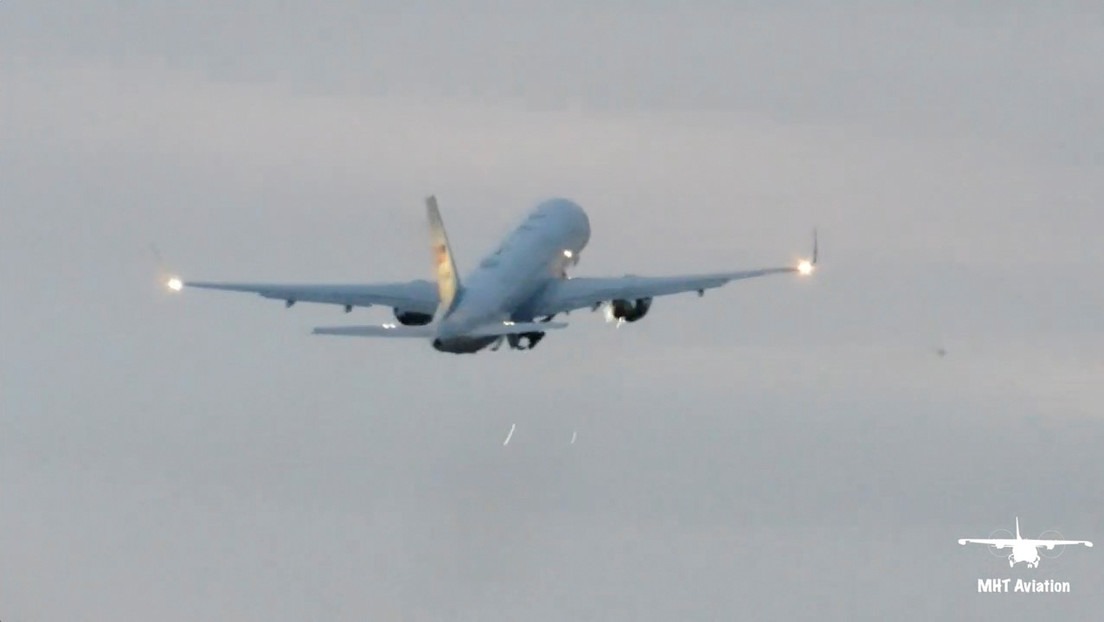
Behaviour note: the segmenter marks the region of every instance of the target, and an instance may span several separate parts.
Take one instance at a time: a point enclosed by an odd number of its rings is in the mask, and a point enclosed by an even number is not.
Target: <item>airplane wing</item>
[[[785,273],[811,274],[816,267],[818,256],[818,245],[816,231],[814,228],[812,256],[794,266],[765,268],[741,271],[683,276],[643,277],[632,275],[609,278],[574,278],[558,280],[549,285],[536,302],[532,310],[536,316],[552,316],[558,313],[586,307],[596,308],[600,304],[618,300],[638,300],[694,291],[702,295],[705,290],[722,286],[732,281]]]
[[[971,544],[983,544],[997,547],[998,548],[1009,548],[1019,541],[1012,539],[959,539],[958,542],[960,545]],[[1021,539],[1019,542],[1023,542]]]
[[[630,276],[607,278],[589,278],[583,277],[560,280],[552,283],[536,303],[534,315],[551,315],[576,309],[595,306],[608,301],[642,299],[695,291],[702,293],[706,290],[722,286],[732,281],[785,273],[807,273],[812,265],[805,263],[800,267],[783,267],[734,272],[685,276],[653,277]]]
[[[1052,549],[1056,546],[1077,545],[1084,545],[1090,548],[1094,545],[1091,541],[1080,541],[1058,540],[1025,540],[1025,542],[1029,542],[1032,546],[1048,548],[1048,550]]]
[[[434,315],[438,305],[437,284],[424,280],[418,280],[402,283],[364,284],[291,284],[178,281],[168,284],[174,289],[189,287],[258,294],[265,298],[284,300],[288,306],[297,302],[310,302],[342,305],[348,307],[388,306],[405,311]]]

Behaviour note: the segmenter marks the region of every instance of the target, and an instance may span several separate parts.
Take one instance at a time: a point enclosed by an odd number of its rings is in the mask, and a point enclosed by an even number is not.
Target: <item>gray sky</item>
[[[186,3],[2,2],[0,16],[0,616],[5,620],[726,620],[731,618],[857,620],[1090,619],[1104,609],[1104,559],[1097,550],[1073,549],[1031,573],[954,542],[1022,522],[1026,536],[1057,528],[1067,537],[1104,540],[1104,421],[1099,413],[1104,206],[1104,13],[1081,3],[1019,8],[806,3],[536,3],[524,11],[487,2],[457,7],[198,1]],[[376,309],[356,312],[195,291],[173,298],[156,288],[150,242],[183,274],[200,279],[364,281],[429,277],[422,197],[437,193],[464,271],[537,200],[554,194],[575,198],[590,212],[593,235],[576,274],[669,274],[785,264],[807,250],[809,227],[820,226],[823,267],[812,282],[777,277],[657,302],[646,320],[616,331],[588,312],[571,315],[572,329],[544,340],[536,351],[447,357],[420,343],[310,338],[310,326],[387,317]],[[1070,595],[977,595],[976,580],[990,576],[1032,576],[1071,581]]]

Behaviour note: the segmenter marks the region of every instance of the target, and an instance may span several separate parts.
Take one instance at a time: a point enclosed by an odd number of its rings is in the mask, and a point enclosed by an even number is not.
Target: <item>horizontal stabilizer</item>
[[[542,332],[551,329],[561,329],[569,326],[565,323],[555,322],[530,322],[524,323],[504,322],[481,326],[465,334],[464,336],[475,337],[484,337],[497,336],[535,332]]]
[[[312,334],[346,336],[371,337],[408,338],[416,338],[429,339],[435,335],[435,328],[431,326],[406,326],[391,324],[377,325],[318,327],[313,330]]]
[[[437,336],[437,329],[434,325],[418,326],[406,326],[394,324],[384,324],[382,325],[361,325],[318,327],[313,330],[312,334],[345,336],[431,339]],[[482,326],[461,336],[466,337],[487,337],[534,332],[541,332],[552,329],[560,329],[568,327],[566,323],[552,322],[535,322],[523,323],[501,322]]]
[[[372,326],[320,326],[310,332],[316,335],[336,335],[344,337],[386,337],[412,339],[431,339],[437,336],[437,329],[434,325],[424,326],[405,326],[394,324],[383,324]],[[491,324],[472,330],[459,337],[498,337],[502,335],[519,335],[523,333],[541,333],[545,330],[568,327],[561,321],[526,321],[526,323],[512,323],[503,320],[503,323]]]

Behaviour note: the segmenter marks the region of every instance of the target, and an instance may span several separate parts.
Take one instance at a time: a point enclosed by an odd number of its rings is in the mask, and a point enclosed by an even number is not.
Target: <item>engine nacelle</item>
[[[647,313],[652,302],[652,298],[641,298],[634,301],[626,300],[615,300],[610,303],[610,312],[613,317],[617,319],[622,319],[628,322],[634,322],[644,317]]]
[[[393,310],[395,318],[403,325],[408,326],[422,326],[430,323],[433,319],[433,314],[428,314],[403,310],[396,308]]]

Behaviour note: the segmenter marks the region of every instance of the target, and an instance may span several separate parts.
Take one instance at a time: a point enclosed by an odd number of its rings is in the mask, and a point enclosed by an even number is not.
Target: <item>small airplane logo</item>
[[[1037,568],[1041,559],[1038,549],[1044,547],[1048,550],[1053,550],[1055,546],[1076,545],[1080,544],[1090,548],[1094,544],[1089,541],[1030,539],[1021,538],[1018,516],[1015,521],[1016,527],[1015,539],[959,539],[958,543],[962,545],[971,544],[985,544],[996,549],[1012,548],[1012,552],[1008,556],[1009,566],[1014,567],[1017,563],[1025,562],[1028,568]]]
[[[434,248],[435,264],[439,267],[444,266],[448,260],[447,249],[444,244],[437,244]]]

